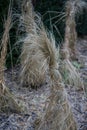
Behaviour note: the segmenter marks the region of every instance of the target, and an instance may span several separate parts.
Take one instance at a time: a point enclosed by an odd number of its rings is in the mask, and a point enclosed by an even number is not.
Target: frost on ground
[[[24,87],[20,88],[18,84],[18,77],[19,67],[15,67],[13,70],[9,69],[8,71],[7,69],[5,75],[6,79],[6,83],[9,87],[11,91],[12,92],[13,92],[15,96],[18,100],[18,102],[21,106],[21,107],[25,106],[24,108],[26,111],[26,113],[22,114],[12,113],[10,114],[0,113],[0,130],[34,130],[34,126],[33,123],[34,123],[36,119],[41,118],[44,113],[45,113],[45,109],[47,106],[49,102],[48,98],[50,94],[50,88],[48,84],[47,83],[42,86],[36,90],[33,89],[29,90],[29,89]],[[74,90],[74,87],[66,88],[68,99],[72,109],[73,114],[77,123],[78,129],[79,130],[87,130],[87,40],[85,40],[79,39],[78,42],[77,46],[78,52],[78,58],[81,65],[80,68],[81,76],[84,80],[85,87],[84,90]]]

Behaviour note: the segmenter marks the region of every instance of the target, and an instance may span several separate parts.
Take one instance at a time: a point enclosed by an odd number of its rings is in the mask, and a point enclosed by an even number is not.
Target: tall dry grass
[[[46,82],[46,76],[49,72],[50,74],[48,75],[51,75],[51,77],[54,70],[57,75],[56,70],[57,68],[58,70],[58,58],[57,51],[55,44],[55,40],[52,34],[51,33],[47,33],[46,29],[44,27],[42,22],[41,21],[39,16],[35,14],[34,10],[33,12],[31,5],[32,7],[31,1],[28,1],[25,5],[26,10],[27,8],[30,10],[25,12],[27,13],[22,17],[27,34],[27,37],[24,38],[23,43],[22,51],[21,56],[21,83],[23,84],[27,84],[33,86],[39,86],[44,83]],[[28,7],[26,7],[27,5]],[[24,14],[23,12],[22,14]],[[38,23],[39,21],[39,25]]]
[[[79,87],[83,87],[83,83],[80,78],[80,75],[78,71],[73,65],[72,62],[72,60],[76,60],[77,59],[76,50],[77,52],[76,47],[77,38],[76,25],[75,18],[76,16],[81,14],[83,9],[84,8],[86,7],[86,3],[84,1],[80,0],[68,0],[66,3],[66,21],[65,34],[65,38],[63,47],[63,51],[62,55],[63,61],[62,70],[63,74],[61,75],[66,75],[67,77],[67,79],[68,83],[73,85],[79,88]]]
[[[9,32],[12,25],[11,20],[12,22],[11,17],[12,13],[11,6],[11,2],[9,8],[8,12],[7,19],[5,22],[4,27],[4,31],[1,41],[1,45],[0,60],[0,112],[4,111],[7,112],[13,111],[18,112],[22,111],[21,110],[14,98],[14,97],[10,92],[5,83],[4,73],[5,65],[6,58],[7,52],[7,45],[9,41]]]
[[[65,90],[64,89],[61,85],[56,86],[56,90],[55,88],[54,90],[55,86],[52,86],[52,92],[49,98],[50,100],[48,107],[47,107],[45,115],[43,116],[41,120],[36,120],[35,123],[35,130],[77,130],[77,127],[75,121],[73,117],[73,115],[71,111],[71,109],[68,103]]]
[[[84,8],[86,8],[86,4],[87,5],[85,1],[79,0],[75,0],[71,1],[73,0],[68,0],[66,3],[66,21],[65,36],[65,42],[64,46],[65,56],[67,58],[76,59],[76,48],[77,36],[76,27],[76,23],[75,18],[79,16],[81,14],[82,14]],[[67,54],[67,49],[69,52],[68,53],[70,54]]]
[[[67,94],[64,88],[64,85],[61,77],[59,73],[59,66],[56,70],[54,66],[53,72],[52,70],[52,76],[50,76],[51,78],[51,92],[49,98],[49,102],[48,107],[47,105],[45,109],[46,111],[44,115],[43,115],[42,119],[37,119],[34,124],[35,128],[35,130],[77,130],[77,126],[71,110],[71,108],[67,99]],[[54,72],[54,68],[55,70]]]
[[[24,21],[24,25],[27,33],[27,36],[22,40],[23,44],[21,56],[21,78],[22,84],[26,84],[35,86],[39,86],[45,82],[46,76],[47,75],[49,75],[50,79],[50,81],[49,83],[51,87],[51,93],[49,98],[50,100],[46,113],[42,119],[37,123],[35,123],[35,129],[38,130],[72,130],[76,130],[76,125],[70,108],[67,101],[66,94],[61,82],[61,76],[59,72],[58,50],[56,47],[55,43],[55,39],[53,36],[53,34],[47,32],[43,25],[43,24],[40,20],[39,15],[38,17],[34,16],[36,17],[33,17],[32,16],[34,24],[32,25],[29,20],[29,24],[26,24],[26,20],[23,20]],[[27,13],[29,13],[33,11],[31,7],[30,9],[29,7],[27,8],[32,10]],[[32,6],[30,4],[26,3],[28,6]],[[36,20],[38,20],[39,21],[39,25]],[[30,14],[26,14],[29,16],[30,16]],[[23,17],[23,19],[27,18],[25,17]]]
[[[29,33],[35,33],[36,28],[35,25],[34,19],[35,15],[34,10],[32,4],[32,0],[23,0],[22,5],[22,17],[23,23],[25,27],[26,32]]]

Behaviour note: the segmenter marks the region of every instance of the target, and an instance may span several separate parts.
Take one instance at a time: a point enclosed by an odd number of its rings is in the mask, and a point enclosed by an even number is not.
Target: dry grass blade
[[[18,105],[13,96],[9,91],[5,84],[4,77],[4,70],[6,57],[7,51],[7,46],[9,39],[9,31],[11,27],[11,15],[12,11],[11,8],[11,4],[10,4],[8,13],[7,20],[5,22],[4,31],[1,43],[2,46],[0,58],[0,111],[4,111],[7,112],[9,111],[10,113],[10,109],[12,111],[19,112],[21,111],[20,107]]]

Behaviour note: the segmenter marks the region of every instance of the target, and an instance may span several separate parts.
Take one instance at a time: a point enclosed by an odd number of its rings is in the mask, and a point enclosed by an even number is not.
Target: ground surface
[[[6,83],[9,87],[12,92],[18,100],[20,105],[23,106],[25,106],[26,112],[27,113],[21,114],[12,113],[10,114],[0,113],[0,130],[34,130],[33,122],[34,122],[36,118],[40,117],[44,114],[45,110],[44,108],[49,101],[48,99],[50,92],[50,87],[46,84],[42,86],[37,91],[35,90],[34,89],[29,91],[29,89],[27,88],[20,88],[17,83],[18,80],[17,75],[18,77],[19,67],[17,67],[13,69],[13,73],[11,70],[7,70],[5,75],[6,77]],[[74,88],[66,89],[67,91],[69,102],[71,106],[73,113],[74,116],[77,123],[78,129],[79,130],[87,130],[87,97],[86,99],[87,93],[87,40],[85,40],[79,39],[78,42],[77,46],[79,54],[78,55],[79,60],[82,66],[81,66],[80,70],[81,76],[84,80],[85,87],[85,91],[81,90],[83,89],[77,90],[72,89]]]

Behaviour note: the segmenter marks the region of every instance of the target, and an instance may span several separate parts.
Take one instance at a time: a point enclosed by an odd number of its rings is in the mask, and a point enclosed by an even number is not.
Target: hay
[[[16,112],[21,112],[21,109],[18,105],[14,98],[14,97],[10,92],[7,87],[5,83],[4,76],[4,71],[6,58],[7,50],[7,46],[9,39],[9,31],[11,27],[11,15],[12,11],[11,9],[11,5],[10,3],[8,14],[6,22],[5,20],[5,24],[4,28],[5,28],[1,42],[1,52],[0,57],[1,55],[0,60],[0,112],[4,111],[5,112],[15,111]]]

